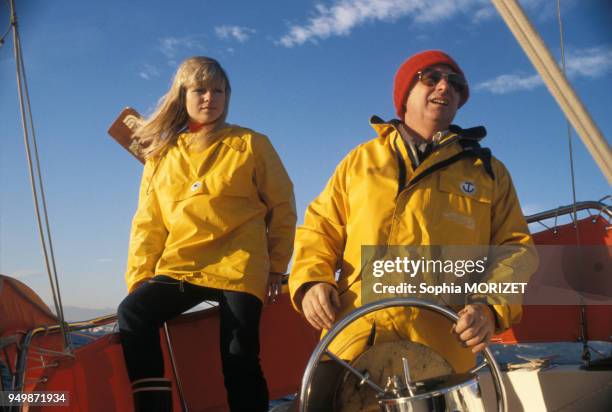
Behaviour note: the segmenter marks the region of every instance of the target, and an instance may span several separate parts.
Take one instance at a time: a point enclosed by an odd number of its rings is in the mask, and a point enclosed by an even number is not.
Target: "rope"
[[[70,353],[70,346],[69,337],[65,327],[64,316],[53,249],[43,183],[37,146],[32,112],[27,83],[15,9],[14,0],[10,0],[11,21],[14,41],[14,51],[22,127],[24,132],[24,141],[29,171],[30,180],[37,222],[45,264],[52,292],[53,300],[58,317],[65,350]],[[32,148],[33,146],[34,157],[32,157]],[[43,219],[44,225],[46,230],[43,230]]]
[[[571,126],[570,122],[566,118],[568,141],[569,157],[572,190],[573,208],[573,215],[574,225],[576,229],[576,245],[579,246],[580,242],[576,205],[576,189],[574,168],[573,153],[572,141]],[[557,0],[557,13],[559,30],[562,70],[564,75],[566,75],[566,69],[564,45],[563,25],[561,15],[560,0]]]
[[[59,283],[57,275],[57,270],[53,247],[50,226],[48,216],[44,185],[41,172],[38,148],[37,143],[34,126],[33,116],[32,114],[29,94],[23,60],[23,54],[20,52],[21,65],[24,83],[25,96],[27,100],[28,117],[30,120],[30,125],[32,133],[32,144],[34,151],[34,156],[36,167],[36,172],[39,185],[40,196],[47,239],[51,266],[57,291],[57,297],[59,305],[58,316],[62,325],[62,331],[65,321],[65,317],[63,311],[63,306],[59,287]]]

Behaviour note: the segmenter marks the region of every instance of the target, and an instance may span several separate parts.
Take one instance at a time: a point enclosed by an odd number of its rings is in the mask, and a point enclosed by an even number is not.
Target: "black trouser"
[[[143,284],[122,301],[118,309],[119,329],[127,368],[130,381],[146,378],[162,377],[164,373],[163,359],[160,343],[159,329],[164,322],[177,316],[205,300],[213,300],[219,302],[220,324],[220,346],[225,386],[231,411],[268,411],[268,395],[267,386],[259,363],[259,326],[262,304],[258,298],[248,293],[229,291],[197,286],[165,276],[157,276]]]

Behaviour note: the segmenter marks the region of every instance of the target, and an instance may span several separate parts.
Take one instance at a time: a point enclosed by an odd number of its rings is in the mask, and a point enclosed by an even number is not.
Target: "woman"
[[[126,278],[129,294],[120,305],[118,311],[120,333],[129,377],[132,384],[136,411],[171,411],[171,390],[169,381],[163,378],[163,362],[159,339],[159,326],[206,299],[219,302],[222,364],[230,409],[234,411],[267,411],[268,391],[259,362],[259,320],[264,299],[279,292],[281,278],[291,257],[296,218],[292,184],[277,154],[266,137],[249,129],[226,123],[231,91],[227,75],[217,61],[206,57],[192,57],[183,62],[178,69],[169,92],[161,98],[154,114],[141,125],[135,133],[146,161],[141,184],[139,203],[132,225]]]

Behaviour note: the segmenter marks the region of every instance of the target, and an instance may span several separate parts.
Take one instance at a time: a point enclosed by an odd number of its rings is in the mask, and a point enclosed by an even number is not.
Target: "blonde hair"
[[[212,58],[201,56],[187,58],[178,68],[169,91],[161,97],[153,114],[139,125],[133,135],[138,141],[140,148],[140,154],[146,159],[163,155],[169,146],[175,143],[179,134],[187,125],[189,118],[185,105],[186,90],[190,87],[201,85],[207,86],[216,85],[224,85],[226,97],[224,111],[215,124],[224,124],[228,113],[231,90],[230,83],[226,73],[219,63]]]

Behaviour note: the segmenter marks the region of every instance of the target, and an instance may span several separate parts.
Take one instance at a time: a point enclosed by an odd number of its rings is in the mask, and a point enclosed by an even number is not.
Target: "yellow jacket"
[[[143,171],[138,208],[132,222],[126,277],[129,292],[143,280],[162,274],[197,285],[227,290],[247,292],[264,300],[269,272],[285,273],[292,253],[296,219],[295,204],[292,184],[282,163],[267,137],[248,129],[232,125],[218,131],[217,141],[205,150],[191,149],[189,143],[193,133],[181,134],[176,143],[162,157],[147,161]]]
[[[339,319],[361,304],[361,245],[527,245],[522,254],[493,263],[485,280],[509,281],[512,269],[520,265],[520,270],[534,273],[537,262],[531,238],[509,175],[502,163],[492,157],[491,162],[495,180],[486,173],[481,160],[465,158],[427,176],[411,187],[403,189],[398,195],[400,170],[397,149],[405,166],[406,182],[434,164],[449,158],[463,149],[452,132],[441,138],[440,148],[432,153],[415,170],[408,158],[407,148],[393,124],[378,122],[372,124],[379,137],[355,148],[340,163],[322,193],[307,208],[304,224],[297,230],[294,261],[289,282],[294,307],[296,291],[307,282],[326,282],[336,286],[340,294],[341,306]],[[396,335],[429,345],[448,358],[457,370],[465,370],[473,364],[474,357],[449,334],[450,323],[431,312],[398,308],[380,312],[371,317],[370,322],[355,323],[336,339],[330,348],[346,359],[352,359],[359,354],[370,331],[372,319],[376,319],[378,338],[392,340],[392,336],[383,337],[394,329]],[[521,305],[495,305],[499,330],[507,328],[521,317]],[[461,183],[471,181],[478,190],[468,195],[461,190]],[[334,275],[339,268],[338,280]]]

